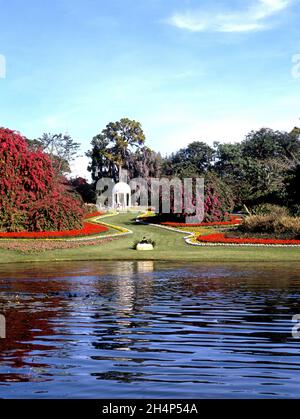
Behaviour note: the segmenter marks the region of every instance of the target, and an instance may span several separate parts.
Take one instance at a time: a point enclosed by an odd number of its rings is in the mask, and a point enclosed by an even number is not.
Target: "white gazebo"
[[[125,210],[131,207],[131,189],[129,185],[127,183],[123,182],[119,182],[114,186],[112,194],[113,194],[113,208],[119,210]]]

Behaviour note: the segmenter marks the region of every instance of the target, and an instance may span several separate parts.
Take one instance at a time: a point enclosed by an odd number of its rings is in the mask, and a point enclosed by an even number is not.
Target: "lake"
[[[300,312],[300,263],[288,264],[212,264],[139,261],[135,262],[80,262],[41,264],[0,265],[0,313],[6,316],[7,338],[0,340],[0,397],[5,398],[248,398],[300,398],[300,341],[292,337],[292,317]]]

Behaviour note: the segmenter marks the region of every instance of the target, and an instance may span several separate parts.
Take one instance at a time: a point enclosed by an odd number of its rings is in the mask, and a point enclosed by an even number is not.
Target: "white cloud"
[[[65,123],[61,117],[56,115],[51,115],[49,116],[48,116],[43,119],[43,123],[45,127],[46,130],[54,130],[61,129],[63,125],[64,127],[63,131],[64,129],[65,131]]]
[[[220,31],[223,32],[247,32],[259,30],[263,29],[265,27],[261,24],[257,23],[230,23],[226,24],[223,24]]]
[[[297,119],[285,118],[260,118],[254,115],[250,117],[241,115],[238,119],[234,116],[223,118],[219,118],[217,122],[212,119],[199,122],[195,117],[194,123],[188,126],[178,124],[176,130],[168,127],[164,139],[164,143],[159,146],[159,150],[164,154],[168,154],[181,148],[186,146],[193,141],[203,141],[211,145],[216,141],[224,143],[238,142],[242,141],[249,132],[253,130],[258,130],[264,127],[271,128],[275,130],[290,131],[297,125]]]
[[[272,16],[281,12],[291,5],[294,0],[255,0],[247,9],[239,11],[229,12],[224,11],[224,12],[217,14],[214,12],[207,12],[191,10],[180,13],[175,13],[169,18],[168,23],[180,29],[184,29],[193,32],[201,32],[205,31],[220,32],[248,32],[261,30],[269,27],[269,20]]]
[[[4,55],[0,55],[0,79],[5,79],[6,77],[6,57]]]
[[[159,106],[155,111],[149,112],[141,118],[143,122],[143,126],[147,132],[151,133],[151,140],[150,147],[162,153],[163,155],[168,154],[186,146],[193,141],[203,141],[211,145],[214,141],[227,142],[241,142],[249,132],[253,130],[258,130],[263,127],[271,128],[276,130],[291,131],[294,127],[299,125],[299,117],[298,112],[300,100],[295,94],[294,97],[286,96],[283,101],[281,96],[274,100],[274,106],[267,111],[263,105],[254,110],[244,108],[238,109],[228,106],[227,110],[222,106],[211,110],[204,114],[200,109],[178,104]]]

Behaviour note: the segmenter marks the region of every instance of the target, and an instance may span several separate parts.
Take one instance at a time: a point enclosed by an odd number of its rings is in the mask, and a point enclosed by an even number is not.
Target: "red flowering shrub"
[[[228,186],[220,179],[213,175],[208,175],[205,179],[205,193],[204,210],[205,214],[204,223],[214,223],[225,222],[229,219],[229,215],[232,211],[234,206],[233,197],[232,193]]]
[[[72,229],[83,227],[81,222],[83,214],[80,201],[74,198],[61,183],[53,168],[50,160],[47,155],[40,150],[31,150],[25,138],[19,134],[8,129],[0,128],[0,229],[6,231],[35,231]]]
[[[220,179],[215,174],[207,173],[204,179],[205,188],[204,189],[204,223],[217,223],[229,221],[229,215],[232,211],[234,207],[234,202],[231,189]],[[182,201],[184,204],[183,212],[179,214],[175,213],[174,196],[171,196],[171,214],[167,214],[159,213],[158,217],[158,221],[174,222],[184,224],[187,217],[195,214],[196,196],[184,196],[185,192],[183,191]],[[195,227],[195,224],[191,225]]]
[[[63,190],[58,190],[63,188],[57,188],[44,198],[36,201],[31,206],[29,210],[29,219],[32,221],[28,227],[28,231],[60,231],[76,229],[81,229],[82,225],[81,221],[83,214],[81,209],[76,200],[72,196],[71,194]]]

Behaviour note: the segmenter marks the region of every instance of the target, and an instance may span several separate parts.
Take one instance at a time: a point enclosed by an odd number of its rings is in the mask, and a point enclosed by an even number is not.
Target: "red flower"
[[[212,243],[223,244],[250,244],[273,245],[300,245],[300,240],[286,240],[274,239],[252,238],[231,238],[225,237],[225,235],[221,233],[212,234],[198,237],[197,240],[200,242]]]
[[[9,232],[24,231],[59,231],[82,228],[82,222],[83,214],[81,201],[67,189],[63,178],[55,170],[52,162],[48,155],[41,150],[34,150],[26,139],[18,133],[0,127],[0,224],[2,229]]]
[[[37,239],[58,238],[79,237],[95,235],[110,230],[105,226],[101,225],[87,222],[83,222],[84,226],[82,229],[65,231],[40,232],[30,232],[8,233],[0,233],[0,238],[8,238],[13,239],[17,238],[28,239]]]
[[[95,217],[104,215],[104,213],[100,212],[93,212],[95,213],[88,214],[84,216],[84,219],[88,219],[93,218]]]

